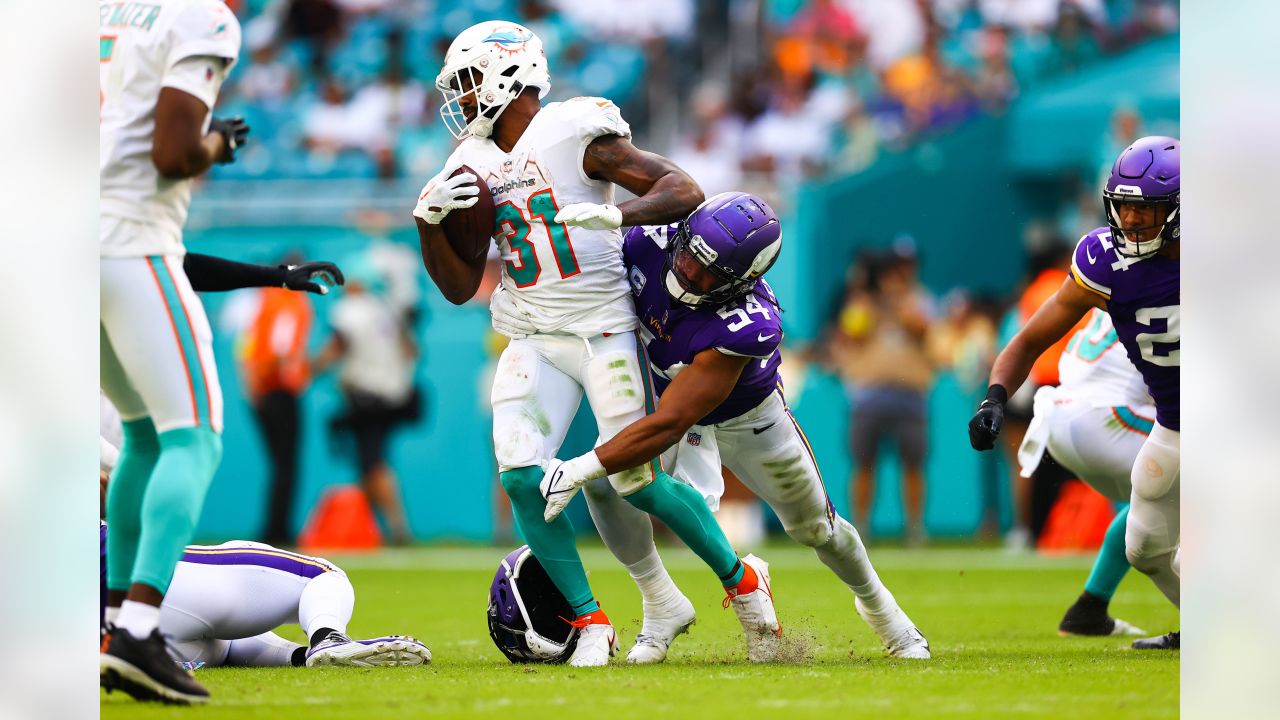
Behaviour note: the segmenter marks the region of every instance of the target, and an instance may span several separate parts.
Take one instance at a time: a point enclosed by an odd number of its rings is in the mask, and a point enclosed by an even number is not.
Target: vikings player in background
[[[635,148],[619,109],[608,99],[583,97],[541,105],[551,83],[541,41],[529,29],[511,22],[488,21],[462,31],[450,46],[436,84],[444,96],[441,118],[461,142],[420,195],[415,211],[424,265],[446,299],[459,305],[475,295],[484,267],[461,259],[447,240],[442,223],[447,214],[476,204],[480,181],[487,184],[496,206],[492,232],[504,261],[501,283],[490,300],[493,328],[511,340],[498,362],[492,389],[494,447],[503,486],[512,503],[514,517],[535,556],[572,608],[571,624],[581,629],[570,665],[604,666],[619,647],[615,630],[593,595],[577,551],[575,531],[567,518],[543,522],[544,500],[538,490],[544,463],[555,456],[585,392],[604,440],[652,410],[653,396],[621,256],[621,226],[672,222],[690,213],[704,197],[696,183],[670,160]],[[752,659],[769,660],[776,654],[780,630],[774,610],[766,564],[753,556],[739,559],[696,491],[666,475],[650,455],[605,476],[589,508],[604,541],[641,587],[645,611],[644,633],[673,637],[692,620],[692,606],[674,585],[656,552],[650,515],[661,519],[709,566],[724,587],[745,630]],[[636,197],[613,206],[615,184]],[[464,164],[474,172],[453,173]]]
[[[564,462],[552,460],[541,486],[548,501],[547,518],[554,518],[584,484],[588,498],[596,491],[590,480],[663,454],[663,464],[677,477],[695,486],[714,509],[723,490],[721,463],[774,509],[791,538],[814,549],[820,559],[854,592],[856,610],[878,635],[892,657],[930,658],[929,644],[881,582],[854,527],[834,512],[808,441],[784,400],[779,373],[782,330],[779,305],[763,276],[776,259],[783,238],[777,215],[764,201],[750,194],[733,192],[713,196],[679,224],[630,229],[624,242],[624,260],[655,384],[662,398],[655,413],[631,424],[590,453]],[[636,644],[650,646],[651,663],[664,659],[671,639],[641,635]]]
[[[1155,403],[1156,420],[1135,460],[1131,474],[1132,494],[1125,539],[1126,554],[1131,565],[1148,576],[1175,606],[1179,605],[1180,373],[1180,142],[1171,137],[1151,136],[1134,141],[1115,161],[1103,192],[1108,225],[1086,234],[1076,246],[1069,278],[1035,314],[998,356],[991,370],[988,394],[969,424],[970,444],[979,451],[992,448],[1001,428],[1008,388],[1020,387],[1033,361],[1092,308],[1107,310],[1129,359],[1141,374]],[[1139,649],[1177,649],[1181,641],[1178,632],[1133,643]]]

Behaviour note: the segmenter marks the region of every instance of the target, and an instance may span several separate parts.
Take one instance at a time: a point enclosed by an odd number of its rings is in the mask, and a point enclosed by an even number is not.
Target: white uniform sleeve
[[[578,168],[583,181],[593,185],[599,182],[588,177],[582,170],[585,153],[590,143],[598,137],[606,135],[617,135],[627,139],[631,139],[631,131],[628,123],[624,120],[618,107],[610,100],[598,97],[577,97],[565,102],[564,107],[568,115],[567,119],[572,125],[578,141]]]
[[[181,60],[167,70],[162,81],[162,86],[178,89],[199,99],[210,109],[214,107],[222,84],[225,79],[230,66],[222,58],[209,56],[191,56]]]
[[[239,23],[232,11],[220,0],[191,0],[180,12],[171,28],[170,50],[166,66],[171,68],[188,57],[205,56],[224,59],[228,71],[239,56],[241,41],[241,31]]]

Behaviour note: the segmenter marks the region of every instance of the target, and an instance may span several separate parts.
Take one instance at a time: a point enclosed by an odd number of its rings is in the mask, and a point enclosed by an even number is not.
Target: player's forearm
[[[678,418],[653,414],[631,424],[607,442],[595,449],[595,454],[608,473],[612,474],[645,464],[677,443],[692,424],[683,422]]]
[[[453,250],[449,244],[441,226],[427,223],[420,218],[415,217],[420,243],[421,256],[425,267],[433,281],[447,300],[456,305],[461,305],[474,297],[483,275],[483,261],[476,267],[469,266]]]
[[[285,270],[281,267],[276,267],[244,263],[196,253],[188,253],[184,259],[184,270],[194,290],[201,292],[219,292],[251,287],[279,287],[285,284]]]
[[[989,385],[1001,385],[1010,395],[1025,382],[1036,359],[1040,354],[1027,347],[1027,343],[1020,333],[998,355],[993,364],[989,380]]]
[[[643,195],[618,205],[622,215],[624,226],[657,225],[672,223],[683,220],[705,199],[702,190],[692,178],[682,171],[676,169],[670,171],[658,179]]]
[[[225,140],[220,133],[215,132],[200,137],[198,141],[184,143],[185,147],[178,147],[171,143],[162,145],[159,134],[153,147],[152,160],[158,171],[165,179],[178,180],[195,177],[207,171],[221,155],[225,146]]]

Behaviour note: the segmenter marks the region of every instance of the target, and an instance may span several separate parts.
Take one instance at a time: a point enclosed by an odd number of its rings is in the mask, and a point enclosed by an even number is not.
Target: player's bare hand
[[[574,203],[562,208],[555,217],[555,222],[591,230],[603,230],[619,228],[622,224],[622,212],[615,205],[587,203]]]
[[[451,210],[469,208],[478,201],[479,189],[476,185],[477,177],[471,173],[462,173],[439,181],[432,181],[425,186],[420,194],[417,205],[412,214],[432,225],[439,225]]]

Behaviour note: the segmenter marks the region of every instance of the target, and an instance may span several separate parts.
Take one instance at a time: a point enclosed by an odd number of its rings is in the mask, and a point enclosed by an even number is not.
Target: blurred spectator
[[[802,76],[784,76],[774,93],[769,109],[748,126],[743,147],[745,168],[763,173],[768,177],[790,183],[819,173],[830,153],[833,128],[827,118],[813,110],[810,101],[815,76],[809,74]]]
[[[300,398],[310,381],[310,370],[306,353],[314,313],[308,295],[280,288],[264,288],[252,294],[257,309],[240,342],[240,358],[245,391],[257,419],[269,458],[271,489],[262,539],[269,544],[284,545],[293,544],[290,519],[297,487],[298,457],[302,424]],[[300,263],[301,256],[294,252],[280,261],[286,265]]]
[[[727,107],[725,98],[713,89],[705,88],[694,96],[691,121],[692,129],[668,156],[698,182],[707,196],[736,189],[740,186],[742,178],[738,137],[740,129],[736,123],[727,120]]]
[[[333,75],[327,75],[320,80],[320,92],[313,104],[306,110],[303,120],[303,129],[307,145],[312,149],[332,153],[344,148],[358,144],[347,126],[347,92],[341,82]]]
[[[334,333],[315,362],[316,373],[323,372],[335,363],[339,365],[339,385],[346,404],[343,412],[330,422],[331,430],[350,435],[355,443],[360,476],[359,484],[374,508],[378,510],[391,531],[392,541],[398,545],[408,544],[411,535],[398,487],[398,480],[387,459],[387,446],[393,431],[402,424],[419,420],[422,414],[422,397],[413,384],[418,349],[395,309],[382,296],[382,279],[364,257],[344,264],[348,269],[345,291],[335,304],[330,319]]]
[[[250,51],[251,62],[247,66],[237,86],[241,97],[245,100],[259,104],[268,109],[280,109],[288,103],[295,88],[295,78],[292,68],[280,59],[277,47],[270,43],[264,43]]]
[[[904,57],[892,64],[884,73],[884,91],[887,96],[902,106],[907,133],[914,135],[923,131],[954,123],[970,116],[977,108],[968,80],[958,69],[952,66],[942,57],[939,46],[940,30],[934,25],[927,34],[921,52]]]
[[[1003,110],[1018,92],[1018,84],[1012,66],[1012,57],[1007,29],[1000,25],[985,29],[981,36],[980,64],[973,85],[973,91],[987,112],[997,112]]]
[[[963,390],[970,393],[986,390],[990,369],[995,356],[996,326],[991,314],[990,302],[973,298],[967,291],[957,288],[948,293],[941,302],[941,318],[930,330],[927,339],[928,352],[935,367],[950,370]]]
[[[343,14],[341,8],[332,0],[288,0],[288,5],[283,15],[283,31],[285,40],[299,39],[306,43],[310,49],[314,68],[325,67],[328,53],[332,46],[341,39],[343,32]]]
[[[866,39],[863,31],[852,13],[833,0],[815,0],[793,17],[784,34],[774,45],[774,57],[780,71],[785,75],[804,76],[814,72],[841,73],[848,70],[860,59]]]
[[[841,374],[852,393],[851,448],[856,470],[851,482],[855,523],[863,532],[870,532],[869,518],[874,501],[874,486],[879,446],[886,440],[893,440],[902,464],[906,538],[913,547],[926,542],[923,522],[924,472],[927,433],[926,414],[927,393],[934,373],[925,345],[933,315],[932,302],[918,279],[918,264],[912,241],[904,237],[895,242],[895,249],[862,276],[856,275],[839,316],[835,352]]]
[[[867,37],[866,58],[872,68],[877,71],[883,70],[901,58],[919,52],[924,43],[928,17],[928,2],[923,9],[920,0],[842,0],[844,5],[851,9],[858,21],[864,26]]]

